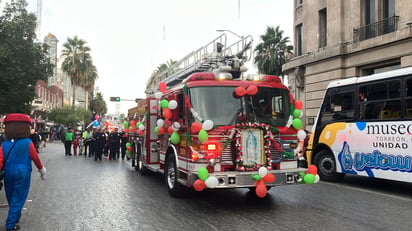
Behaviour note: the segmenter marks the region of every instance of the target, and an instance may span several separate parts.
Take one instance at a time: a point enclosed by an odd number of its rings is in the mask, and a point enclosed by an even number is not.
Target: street
[[[22,230],[71,230],[242,230],[409,230],[412,225],[412,205],[411,184],[354,177],[346,177],[342,183],[330,183],[322,182],[312,185],[301,185],[277,187],[270,190],[266,198],[260,199],[246,189],[202,191],[190,193],[187,198],[177,199],[169,197],[161,174],[141,176],[131,167],[130,161],[123,160],[95,162],[92,158],[81,156],[65,156],[63,144],[58,141],[47,145],[46,150],[41,151],[39,155],[47,170],[47,180],[41,181],[37,169],[33,168],[31,189],[19,224]],[[0,211],[1,231],[5,230],[4,225],[8,208],[3,189],[0,193]]]

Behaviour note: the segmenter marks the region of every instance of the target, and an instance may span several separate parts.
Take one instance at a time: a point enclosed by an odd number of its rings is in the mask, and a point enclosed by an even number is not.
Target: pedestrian
[[[93,153],[93,130],[92,132],[91,128],[87,128],[87,130],[83,132],[83,134],[82,136],[84,140],[85,149],[84,153],[85,157],[87,156],[87,152],[89,153],[88,156],[91,157]],[[87,148],[88,149],[89,147],[89,152],[88,152]]]
[[[105,137],[104,151],[104,155],[107,157],[108,157],[109,149],[110,151],[110,146],[109,135],[110,135],[108,131],[107,130],[103,132],[103,133]]]
[[[16,113],[12,113],[7,115],[4,120],[6,137],[7,139],[2,144],[0,151],[0,169],[4,169],[4,180],[5,192],[9,207],[8,214],[5,225],[7,230],[18,230],[21,228],[16,224],[20,221],[21,213],[29,192],[31,180],[32,164],[32,160],[39,171],[41,179],[45,181],[46,175],[46,169],[42,164],[33,142],[29,139],[30,133],[31,120],[28,115]]]
[[[79,148],[79,155],[82,155],[83,151],[84,153],[83,148],[84,148],[83,141],[83,137],[81,136],[80,135],[78,140]]]
[[[74,137],[72,144],[73,144],[73,149],[74,155],[77,155],[77,149],[79,145],[79,136],[75,135],[75,139]]]
[[[120,137],[118,135],[117,128],[111,132],[109,136],[110,146],[110,153],[109,160],[116,160],[116,157],[119,158],[118,156],[118,152],[120,143]]]
[[[121,156],[122,160],[124,160],[126,153],[126,148],[127,150],[126,144],[128,141],[128,139],[126,134],[123,130],[121,137]]]
[[[39,143],[40,141],[38,133],[34,130],[36,129],[31,129],[30,132],[30,138],[34,145],[37,152],[39,152]]]
[[[65,151],[65,155],[67,156],[71,156],[72,154],[71,155],[71,150],[73,139],[73,132],[72,128],[69,127],[65,133],[63,138],[64,138]]]
[[[96,161],[100,161],[102,160],[102,156],[105,143],[105,137],[103,133],[103,130],[96,129],[95,133],[94,131],[93,134],[93,141],[94,159]]]

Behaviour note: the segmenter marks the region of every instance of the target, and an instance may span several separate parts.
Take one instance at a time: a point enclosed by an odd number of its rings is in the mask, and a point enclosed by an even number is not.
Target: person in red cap
[[[31,120],[30,117],[24,114],[15,113],[9,114],[4,118],[6,140],[2,144],[0,151],[0,169],[4,168],[4,183],[6,196],[9,206],[8,216],[6,222],[6,230],[18,230],[21,228],[17,224],[21,216],[21,212],[27,198],[29,191],[31,179],[32,164],[32,160],[39,171],[41,179],[44,180],[46,175],[46,169],[41,162],[35,147],[29,137],[30,133]]]

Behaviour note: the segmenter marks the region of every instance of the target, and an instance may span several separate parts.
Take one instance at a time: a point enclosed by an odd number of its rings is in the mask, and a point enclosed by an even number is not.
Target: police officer
[[[128,141],[128,140],[127,136],[125,132],[122,132],[121,137],[121,151],[122,155],[121,153],[122,160],[124,160],[126,153],[126,144]]]
[[[93,142],[94,160],[97,161],[97,160],[101,161],[105,143],[105,137],[103,133],[105,131],[97,129],[96,128],[96,132],[94,132],[93,138]]]
[[[118,154],[118,152],[120,144],[120,138],[118,135],[117,128],[111,132],[109,136],[110,148],[109,160],[116,160],[116,156],[119,157]]]

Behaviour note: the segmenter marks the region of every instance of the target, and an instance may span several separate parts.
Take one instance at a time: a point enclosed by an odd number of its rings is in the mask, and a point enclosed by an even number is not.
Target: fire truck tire
[[[142,154],[141,150],[137,149],[136,152],[137,152],[136,155],[136,159],[135,170],[139,172],[141,176],[142,174],[143,176],[148,174],[149,170],[144,166],[143,161]]]
[[[169,194],[174,197],[182,197],[184,196],[186,191],[183,185],[180,184],[177,180],[177,175],[178,175],[176,162],[174,156],[170,155],[167,160],[164,175],[165,173],[165,182],[168,189]]]
[[[318,174],[321,180],[328,181],[337,181],[343,178],[344,174],[336,172],[336,163],[334,155],[328,150],[326,149],[321,149],[316,155],[314,159],[314,163],[318,169]]]

